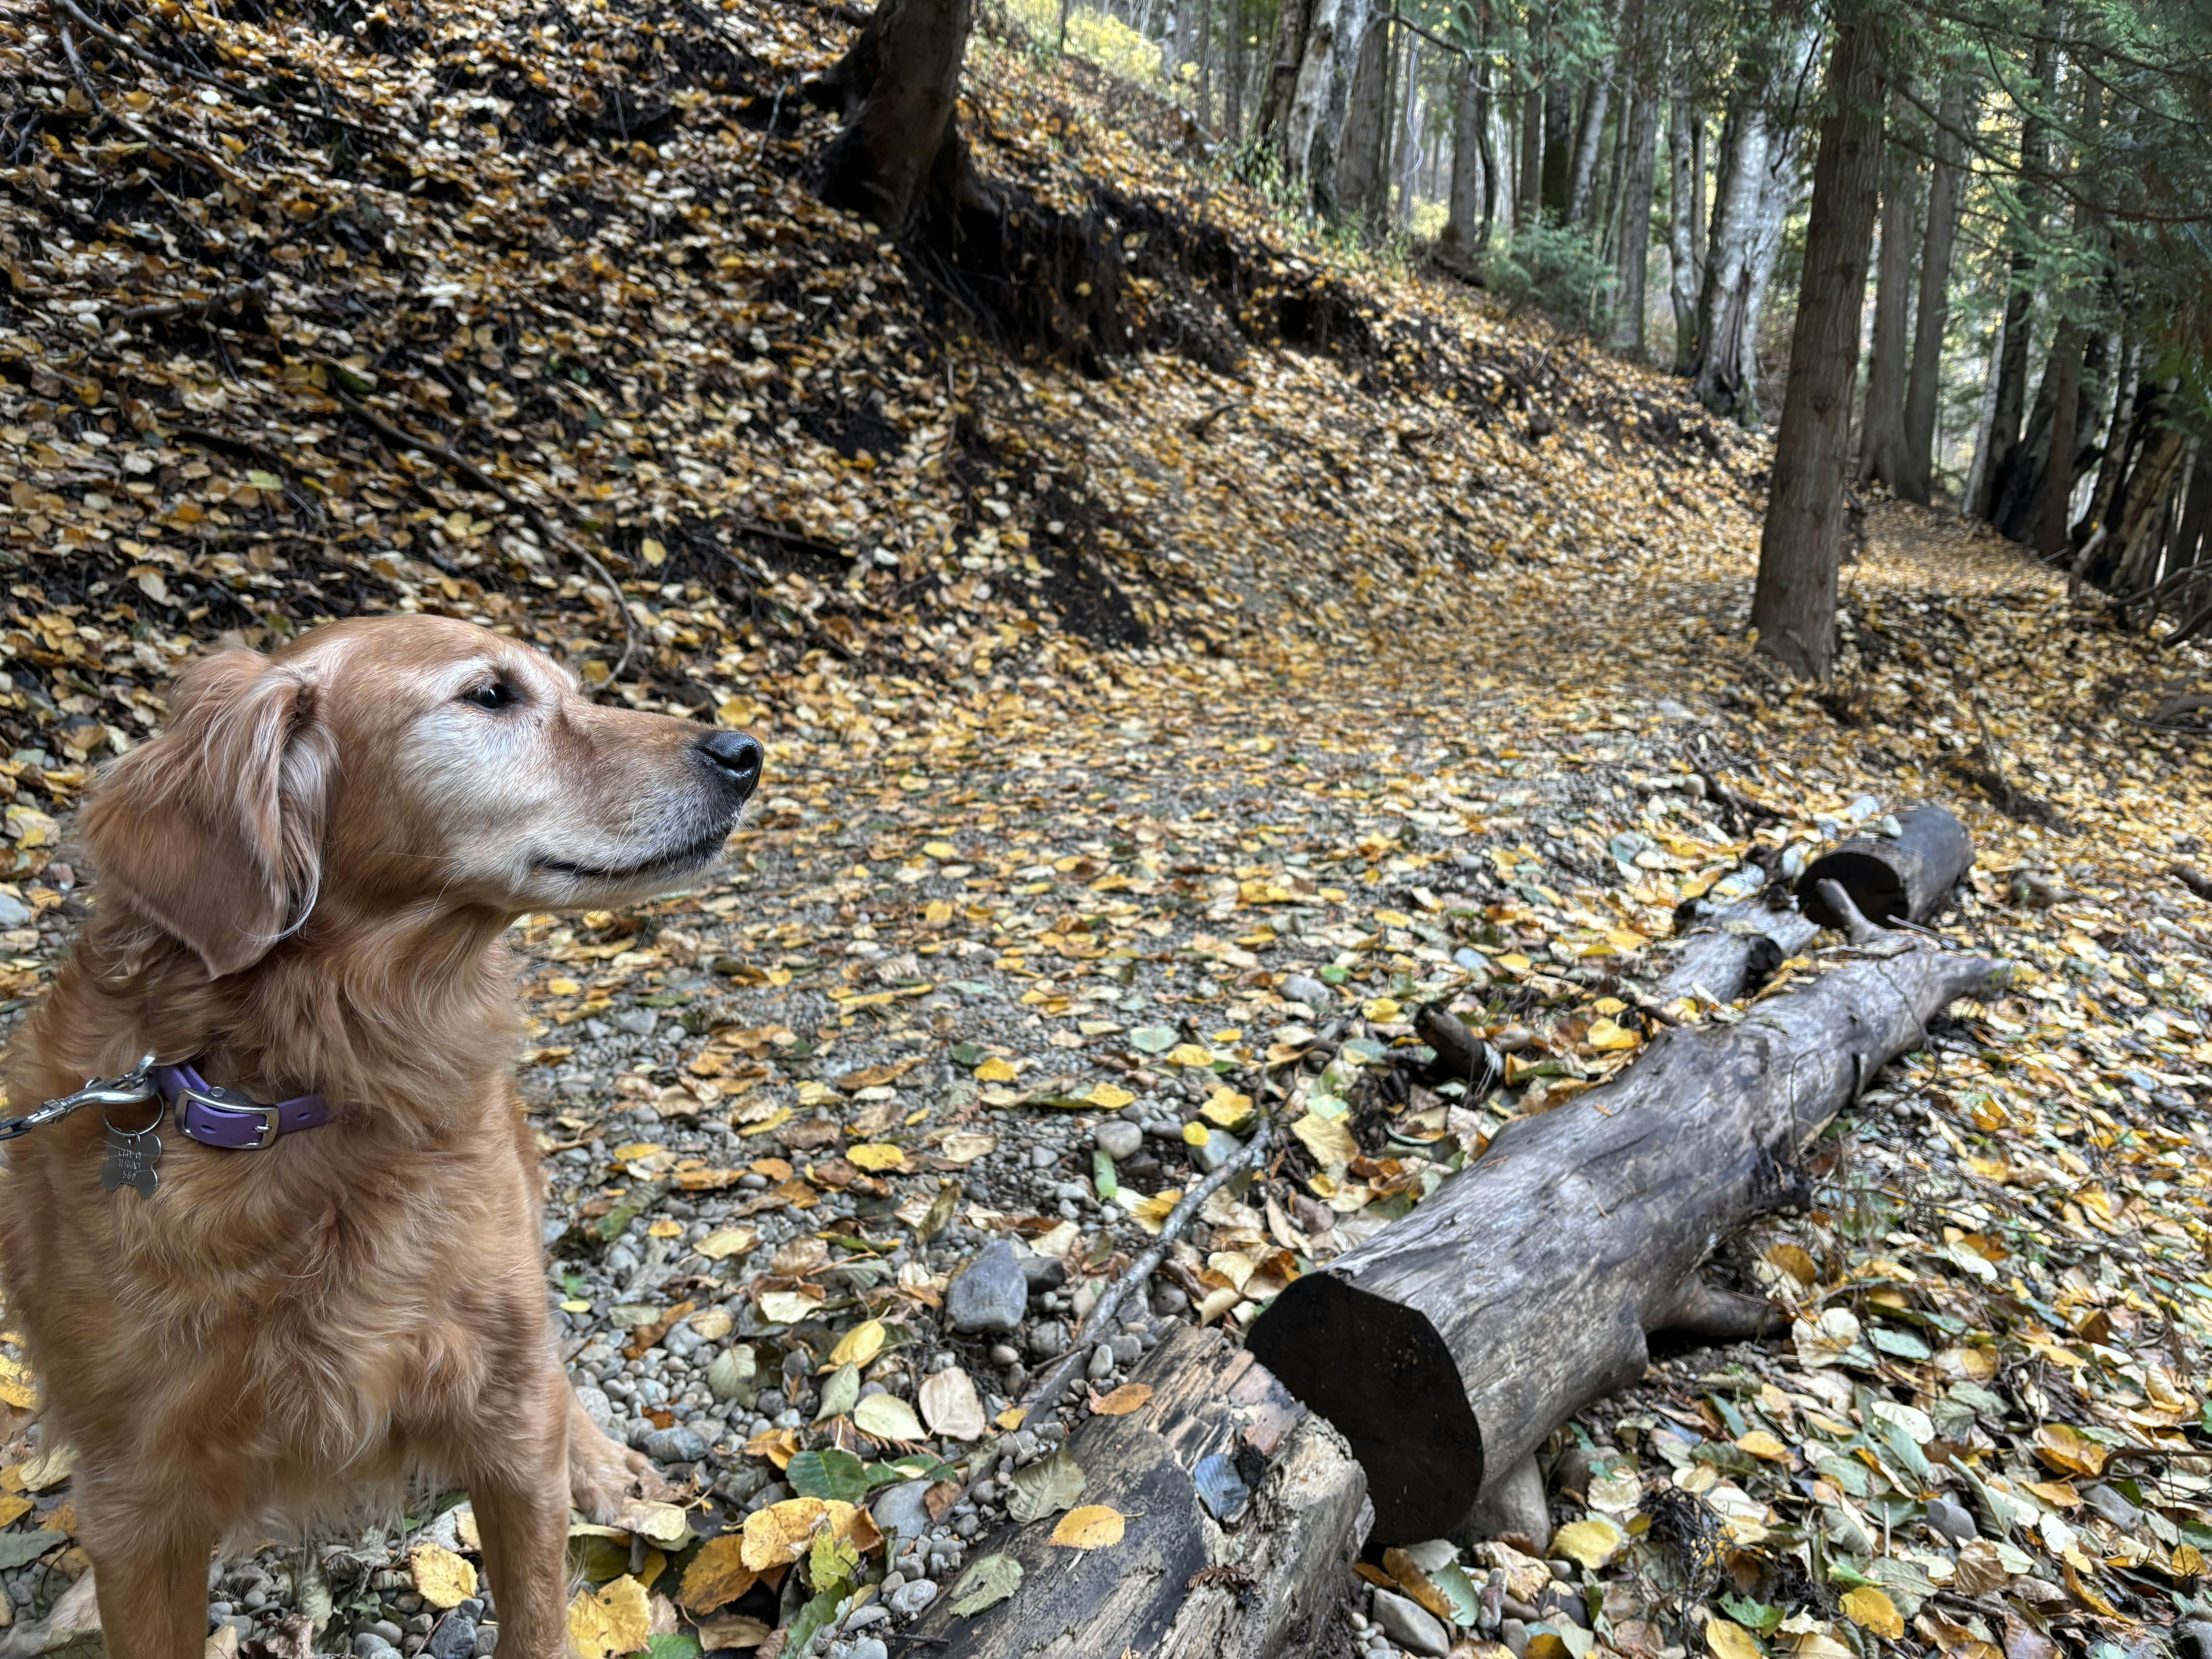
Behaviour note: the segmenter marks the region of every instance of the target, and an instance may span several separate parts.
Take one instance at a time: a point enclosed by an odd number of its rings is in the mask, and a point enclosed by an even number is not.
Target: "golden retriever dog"
[[[576,1405],[552,1338],[541,1247],[542,1176],[511,1071],[520,1035],[504,931],[520,913],[618,906],[690,883],[714,863],[761,772],[762,747],[748,735],[589,702],[550,659],[484,629],[451,620],[398,616],[324,626],[268,656],[233,649],[196,661],[178,677],[167,731],[103,770],[78,823],[97,877],[94,908],[72,955],[15,1041],[5,1073],[10,1113],[128,1072],[149,1053],[170,1067],[155,1101],[82,1110],[11,1142],[0,1185],[0,1241],[8,1310],[43,1380],[48,1432],[76,1449],[75,1502],[113,1659],[199,1659],[207,1631],[207,1567],[217,1540],[299,1527],[416,1482],[460,1481],[471,1493],[506,1659],[562,1655],[570,1503],[602,1519],[653,1477],[643,1459],[605,1439]],[[158,1107],[159,1161],[140,1139]],[[137,1151],[116,1173],[117,1140]]]

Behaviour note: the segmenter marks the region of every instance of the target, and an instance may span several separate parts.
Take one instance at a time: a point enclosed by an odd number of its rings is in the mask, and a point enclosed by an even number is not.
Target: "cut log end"
[[[1366,1474],[1377,1537],[1408,1542],[1446,1534],[1465,1519],[1481,1487],[1484,1466],[1482,1435],[1450,1352],[1431,1322],[1414,1308],[1369,1294],[1325,1271],[1299,1279],[1279,1296],[1250,1332],[1248,1348],[1297,1399],[1343,1431]]]
[[[1898,815],[1896,836],[1863,836],[1844,842],[1807,866],[1796,888],[1803,915],[1822,927],[1841,927],[1844,921],[1820,896],[1821,884],[1832,881],[1842,888],[1866,920],[1886,927],[1901,920],[1928,921],[1971,866],[1974,857],[1971,836],[1959,819],[1943,807],[1926,804]]]

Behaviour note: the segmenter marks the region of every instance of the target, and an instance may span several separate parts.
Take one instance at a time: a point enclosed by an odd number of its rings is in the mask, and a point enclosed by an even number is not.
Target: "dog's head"
[[[356,915],[402,915],[465,908],[507,912],[611,907],[683,884],[714,862],[760,775],[763,750],[750,736],[587,702],[564,671],[543,654],[476,626],[437,617],[393,617],[347,622],[312,631],[270,657],[238,649],[198,659],[178,676],[168,728],[104,770],[88,799],[79,832],[103,882],[196,951],[217,976],[253,964],[323,904]]]

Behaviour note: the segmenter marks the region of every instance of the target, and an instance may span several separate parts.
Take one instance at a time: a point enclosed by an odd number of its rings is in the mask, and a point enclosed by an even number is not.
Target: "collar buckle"
[[[216,1085],[187,1084],[179,1089],[178,1100],[179,1119],[188,1134],[192,1133],[191,1113],[195,1107],[202,1113],[214,1115],[226,1127],[243,1119],[252,1119],[257,1138],[246,1144],[222,1143],[236,1150],[265,1150],[275,1143],[280,1131],[279,1107],[254,1101],[234,1089]]]

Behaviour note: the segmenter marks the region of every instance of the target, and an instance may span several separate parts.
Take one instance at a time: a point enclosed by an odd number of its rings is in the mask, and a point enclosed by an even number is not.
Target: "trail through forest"
[[[1128,1375],[1176,1320],[1243,1328],[1273,1295],[1412,1209],[1514,1118],[1557,1109],[1633,1062],[1660,1023],[1741,1017],[1691,999],[1652,1012],[1635,989],[1691,897],[1750,887],[1922,800],[1967,821],[1979,860],[1936,933],[2017,964],[2001,996],[1959,1006],[1820,1143],[1807,1209],[1725,1243],[1723,1275],[1788,1316],[1786,1337],[1674,1353],[1554,1438],[1547,1503],[1504,1528],[1347,1573],[1318,1651],[1621,1656],[2189,1650],[2212,1528],[2203,1194],[2212,1182],[2212,884],[2205,878],[2199,646],[2164,653],[2019,549],[1942,514],[1877,500],[1855,516],[1834,679],[1785,683],[1747,634],[1767,450],[1650,374],[1484,298],[1298,238],[1187,149],[1179,114],[1009,33],[975,43],[969,125],[982,171],[1027,191],[1016,283],[922,270],[806,191],[801,166],[833,126],[798,90],[834,58],[807,12],[744,4],[649,24],[592,5],[553,18],[381,9],[347,33],[280,18],[228,21],[196,73],[58,8],[4,15],[12,128],[0,429],[7,465],[7,1012],[37,994],[88,900],[66,836],[90,769],[158,728],[161,678],[209,644],[265,645],[335,614],[439,611],[538,642],[611,697],[757,730],[769,774],[722,880],[632,915],[526,917],[513,935],[531,1027],[522,1078],[552,1176],[549,1291],[586,1405],[672,1477],[676,1497],[573,1532],[579,1650],[884,1657],[933,1604],[997,1600],[999,1528],[1073,1522],[1070,1548],[1139,1548],[1143,1525],[1055,1450],[1085,1417],[1146,1408]],[[490,1651],[473,1516],[447,1492],[390,1527],[248,1554],[210,1574],[210,1656]],[[0,1652],[69,1652],[85,1598],[66,1453],[21,1423],[0,1458]],[[1267,1119],[1259,1177],[1221,1190],[1060,1398],[1018,1403],[1185,1194]],[[1502,1088],[1473,1100],[1431,1087],[1412,1016],[1436,1003],[1506,1051]],[[3,1335],[0,1401],[27,1411],[38,1384]],[[1759,991],[1785,994],[1837,957],[1831,933]]]

